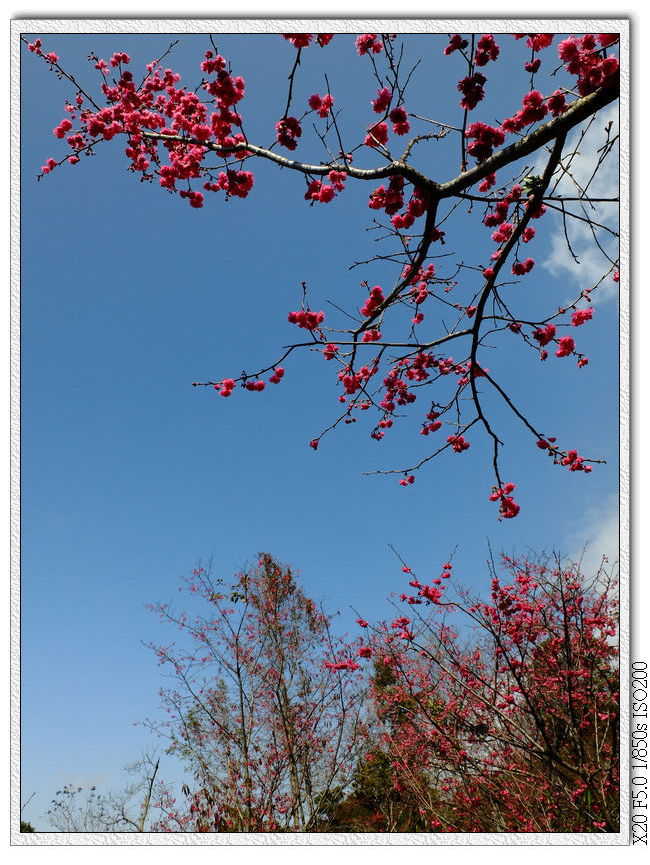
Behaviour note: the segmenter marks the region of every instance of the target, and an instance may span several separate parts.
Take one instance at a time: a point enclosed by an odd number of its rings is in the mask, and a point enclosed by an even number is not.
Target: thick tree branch
[[[451,197],[471,186],[490,174],[505,166],[534,153],[551,141],[567,134],[574,127],[614,101],[619,97],[619,88],[602,88],[573,102],[563,114],[542,125],[528,135],[511,145],[500,150],[484,161],[448,182],[438,185],[437,192],[440,198]]]

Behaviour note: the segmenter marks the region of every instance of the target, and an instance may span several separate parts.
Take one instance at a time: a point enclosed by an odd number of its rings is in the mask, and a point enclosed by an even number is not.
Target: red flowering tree
[[[379,755],[390,763],[393,788],[431,832],[616,832],[619,825],[619,711],[618,620],[615,587],[603,568],[589,581],[575,564],[502,557],[508,583],[493,568],[490,600],[481,600],[460,589],[450,597],[451,564],[445,564],[439,577],[423,584],[407,567],[412,594],[402,594],[406,612],[370,631],[361,655],[375,660],[374,697],[384,743]]]
[[[181,802],[167,789],[155,804],[162,812],[156,831],[219,832],[327,831],[331,810],[348,788],[365,739],[357,646],[349,646],[331,632],[331,621],[297,585],[291,571],[264,554],[255,567],[239,574],[230,588],[211,576],[209,569],[198,567],[185,585],[192,604],[200,606],[197,614],[174,612],[166,603],[151,607],[165,621],[185,634],[185,645],[153,646],[162,666],[169,670],[175,685],[160,692],[169,717],[165,724],[148,723],[171,742],[169,750],[183,761],[194,780],[193,788],[184,787],[185,799]]]
[[[592,296],[606,279],[618,281],[618,251],[605,241],[616,237],[617,225],[607,223],[591,182],[617,141],[607,125],[588,180],[581,180],[574,171],[576,152],[566,144],[570,132],[586,129],[598,112],[616,101],[619,93],[618,33],[585,34],[564,37],[551,34],[481,34],[431,35],[431,51],[448,63],[448,78],[437,86],[453,92],[458,103],[453,117],[431,117],[431,106],[411,104],[409,86],[414,69],[407,66],[396,34],[363,34],[350,39],[350,50],[373,69],[377,89],[367,94],[369,110],[354,139],[342,127],[339,114],[346,96],[321,87],[302,105],[293,94],[303,52],[320,51],[325,70],[332,34],[284,34],[291,69],[284,110],[269,134],[270,144],[251,140],[246,132],[246,83],[213,43],[196,64],[203,76],[198,87],[185,86],[173,69],[154,59],[144,70],[131,71],[129,55],[118,50],[110,59],[88,56],[99,87],[83,86],[39,38],[27,43],[28,49],[71,86],[70,98],[54,134],[65,150],[42,165],[41,177],[117,141],[124,150],[129,171],[187,200],[191,207],[203,208],[211,194],[244,200],[253,193],[256,165],[268,163],[286,171],[287,195],[296,194],[296,206],[325,206],[352,184],[369,184],[368,205],[386,248],[372,260],[385,264],[384,284],[371,286],[366,279],[342,317],[325,315],[303,285],[302,302],[287,314],[301,335],[267,366],[255,372],[200,382],[227,398],[239,387],[254,392],[283,380],[287,358],[302,350],[319,352],[335,369],[341,407],[337,418],[310,444],[315,450],[324,434],[368,411],[375,416],[370,435],[379,441],[417,399],[421,433],[432,444],[425,456],[405,457],[405,466],[394,469],[404,487],[414,482],[416,470],[444,451],[462,454],[480,428],[491,443],[495,484],[490,495],[503,519],[519,513],[512,480],[502,478],[499,461],[503,440],[495,418],[499,403],[508,407],[536,447],[570,471],[589,472],[597,459],[586,460],[575,447],[552,436],[552,419],[531,416],[532,405],[516,404],[503,377],[490,373],[486,360],[492,347],[508,353],[514,368],[520,350],[584,367],[588,364],[575,329],[593,317]],[[594,250],[601,254],[601,276],[569,300],[544,292],[535,310],[521,304],[522,288],[535,264],[535,234],[563,229],[570,254],[572,226],[591,230]],[[521,77],[521,99],[497,120],[480,113],[493,69],[503,62],[504,46],[524,39],[529,58],[507,74]],[[484,236],[493,246],[488,260],[480,260],[472,247],[459,265],[451,265],[441,249]],[[457,173],[430,167],[434,164],[459,166]],[[304,179],[299,194],[289,175]],[[467,212],[462,221],[456,217],[459,206]]]

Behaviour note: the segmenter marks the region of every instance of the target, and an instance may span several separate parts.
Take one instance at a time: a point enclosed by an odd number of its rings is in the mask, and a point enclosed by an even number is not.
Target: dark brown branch
[[[328,174],[331,170],[346,171],[349,177],[364,180],[379,180],[398,174],[421,188],[430,189],[437,188],[436,184],[416,169],[399,161],[392,160],[388,165],[372,169],[360,169],[338,161],[326,164],[310,164],[291,159],[266,148],[248,142],[225,146],[203,141],[190,137],[142,130],[142,137],[148,140],[163,142],[173,142],[198,146],[222,156],[236,152],[245,151],[273,162],[280,166],[306,174],[321,176]]]
[[[541,199],[551,180],[552,176],[560,161],[568,130],[561,130],[554,144],[551,155],[543,173],[538,193],[529,203],[528,208],[501,252],[492,269],[493,273],[487,280],[478,302],[474,321],[472,344],[470,355],[470,381],[473,399],[478,416],[494,443],[493,465],[498,485],[502,485],[500,479],[498,467],[498,450],[500,441],[492,429],[482,410],[476,385],[476,377],[473,373],[478,366],[476,357],[480,338],[480,329],[484,316],[485,307],[489,298],[493,293],[495,281],[500,270],[532,217],[534,207],[540,203]]]
[[[551,141],[567,134],[571,129],[617,99],[619,95],[619,88],[603,88],[598,91],[576,100],[563,114],[542,125],[530,134],[511,145],[497,152],[487,159],[451,181],[438,185],[437,192],[441,198],[453,196],[481,180],[486,176],[515,161],[532,154]]]

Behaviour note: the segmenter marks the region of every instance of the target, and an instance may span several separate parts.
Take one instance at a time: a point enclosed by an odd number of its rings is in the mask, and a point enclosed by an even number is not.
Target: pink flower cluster
[[[541,347],[548,345],[554,338],[556,333],[556,327],[552,324],[548,323],[544,329],[538,328],[533,332],[533,338],[538,342]]]
[[[445,48],[443,52],[446,56],[448,56],[457,50],[463,50],[468,47],[468,41],[458,34],[457,34],[450,38],[449,44]]]
[[[487,212],[483,219],[483,223],[488,227],[498,226],[491,236],[493,241],[500,245],[507,243],[512,236],[516,228],[514,223],[506,221],[512,203],[520,200],[523,190],[519,184],[515,184],[504,197],[496,201],[493,210]],[[529,257],[522,261],[516,260],[513,264],[511,270],[514,275],[523,275],[529,273],[535,263],[533,259]],[[524,244],[529,242],[535,237],[535,229],[528,226],[522,232],[520,236]],[[491,266],[483,270],[483,277],[487,280],[493,279],[495,272]],[[498,250],[491,254],[492,261],[498,260],[502,254],[502,250]],[[530,216],[542,215],[544,204]],[[526,204],[527,209],[530,202]]]
[[[249,391],[260,392],[265,389],[265,382],[261,380],[255,380],[253,381],[248,381],[244,384],[244,388]]]
[[[309,46],[312,40],[313,36],[312,34],[282,34],[285,40],[290,41],[296,49],[304,48]],[[316,34],[316,40],[317,44],[324,48],[333,39],[333,34]]]
[[[383,438],[384,434],[383,430],[389,428],[393,426],[393,420],[389,417],[383,417],[378,423],[376,427],[371,434],[371,437],[379,442]],[[361,407],[365,407],[368,403],[364,403]]]
[[[432,280],[435,273],[435,266],[431,263],[424,272],[420,267],[417,272],[410,277],[411,268],[407,267],[403,272],[402,279],[409,279],[407,284],[411,286],[409,290],[409,301],[416,305],[416,309],[429,298],[428,284]],[[413,324],[420,324],[424,317],[421,312],[417,312],[415,316],[412,320]]]
[[[489,191],[496,183],[496,172],[492,172],[487,174],[481,182],[478,187],[479,192],[485,193]]]
[[[380,286],[375,286],[371,291],[364,305],[361,310],[361,315],[365,318],[371,316],[374,312],[385,300],[383,292]]]
[[[557,438],[549,436],[548,440],[542,438],[536,442],[538,448],[548,451],[548,456],[553,458],[553,462],[557,465],[568,466],[570,471],[582,471],[589,474],[592,470],[592,465],[585,464],[584,457],[580,457],[575,449],[571,449],[567,453],[559,451],[555,443]]]
[[[254,175],[248,171],[236,171],[229,168],[226,172],[220,171],[217,182],[206,182],[203,187],[209,191],[216,191],[221,190],[225,191],[227,197],[238,197],[243,199],[247,197],[254,184]]]
[[[424,215],[427,209],[427,204],[424,192],[417,187],[415,187],[406,208],[406,212],[402,214],[397,214],[391,218],[391,222],[394,227],[398,229],[408,229],[413,225],[416,219]],[[436,237],[436,229],[432,229],[432,240],[440,239],[443,233],[439,232]]]
[[[360,665],[355,662],[351,659],[345,659],[344,661],[338,662],[325,662],[324,666],[328,669],[334,671],[344,671],[342,670],[354,671],[360,668]]]
[[[375,113],[382,114],[387,110],[390,105],[392,98],[392,92],[388,87],[384,87],[377,90],[378,97],[374,100],[371,100],[371,104]]]
[[[313,312],[308,309],[307,310],[295,311],[289,313],[288,317],[288,321],[297,325],[302,328],[312,331],[319,327],[319,325],[324,321],[324,313],[321,311],[317,312]]]
[[[389,118],[393,124],[393,132],[398,135],[403,135],[409,132],[410,126],[405,109],[401,106],[399,106],[390,111]],[[392,91],[386,87],[377,90],[378,95],[376,99],[371,101],[374,112],[382,114],[388,110],[392,99]],[[382,143],[385,144],[387,140],[387,127],[385,123],[381,123],[371,128],[365,142],[369,146],[375,146],[373,139],[375,138]]]
[[[54,52],[50,52],[46,54],[43,54],[42,49],[42,41],[38,38],[32,43],[28,43],[28,50],[36,55],[43,56],[46,60],[52,64],[56,64],[60,58]]]
[[[592,319],[594,311],[592,307],[584,309],[575,310],[572,315],[571,322],[574,327],[582,325],[585,322]]]
[[[599,34],[597,38],[592,34],[588,34],[579,39],[573,36],[561,42],[558,47],[558,53],[568,72],[578,76],[577,88],[580,96],[585,96],[602,87],[616,86],[619,78],[619,60],[613,56],[602,56],[597,47],[597,40],[603,50],[618,41],[618,34]]]
[[[408,122],[406,110],[402,106],[398,106],[391,111],[389,115],[389,119],[393,124],[393,133],[400,136],[408,133],[410,129],[410,123]]]
[[[332,95],[328,93],[322,97],[318,94],[314,94],[309,98],[308,103],[311,108],[316,111],[321,118],[326,118],[330,112],[334,102]]]
[[[302,135],[302,131],[300,123],[295,117],[285,117],[276,123],[277,142],[291,151],[297,149],[297,139]]]
[[[421,604],[423,599],[426,604],[439,604],[443,594],[443,589],[437,587],[441,585],[441,579],[439,578],[434,579],[431,586],[424,585],[413,575],[413,579],[409,581],[409,585],[418,590],[417,597],[402,594],[400,599],[412,605],[417,604]],[[450,577],[451,563],[446,563],[440,578],[446,579]],[[406,572],[411,573],[410,568]]]
[[[515,184],[507,194],[501,199],[497,201],[493,211],[487,213],[483,220],[484,225],[488,227],[494,227],[505,221],[507,218],[510,206],[514,202],[520,200],[522,192],[522,188],[519,184]]]
[[[551,96],[547,98],[548,107],[550,112],[553,117],[556,117],[565,112],[567,108],[565,93],[561,90],[555,90]]]
[[[211,78],[203,82],[202,87],[209,95],[214,109],[208,117],[207,107],[196,93],[179,87],[180,76],[154,62],[147,65],[147,74],[141,84],[136,87],[131,71],[121,69],[131,61],[126,52],[115,52],[109,66],[120,70],[119,80],[108,83],[108,63],[92,54],[88,57],[103,77],[101,88],[107,104],[96,111],[84,109],[81,94],[77,95],[76,106],[67,106],[71,116],[54,130],[60,139],[66,136],[73,153],[68,161],[77,162],[79,153],[97,139],[110,140],[120,133],[129,136],[126,153],[131,162],[130,169],[151,180],[149,169],[152,162],[158,166],[160,185],[173,192],[178,180],[190,181],[201,176],[201,162],[207,150],[201,145],[210,140],[223,147],[232,148],[245,143],[242,133],[232,134],[232,127],[241,125],[241,118],[233,108],[244,96],[245,86],[243,78],[230,75],[224,58],[208,50],[201,64],[202,71]],[[204,188],[209,191],[225,190],[228,195],[245,197],[252,186],[252,174],[248,172],[228,172],[221,173],[218,183],[205,183]],[[143,135],[146,130],[183,139],[164,141],[169,163],[160,165],[159,142]],[[185,187],[180,193],[194,207],[202,207],[204,194]],[[232,150],[237,159],[246,156],[245,147]],[[81,127],[76,132],[71,128],[78,112]]]
[[[310,183],[305,194],[305,200],[312,201],[317,201],[321,203],[329,203],[335,196],[335,190],[333,186],[328,184],[324,184],[318,180],[313,180]]]
[[[481,67],[486,65],[490,60],[495,61],[499,54],[499,48],[494,39],[493,34],[488,34],[482,36],[478,41],[474,61],[475,65]]]
[[[41,166],[41,170],[43,174],[47,174],[51,172],[55,168],[57,164],[56,160],[52,158],[47,158],[45,165]]]
[[[565,357],[570,355],[574,352],[575,348],[575,343],[574,339],[570,336],[564,336],[559,339],[559,347],[555,353],[557,357]]]
[[[328,174],[328,178],[336,191],[340,192],[343,191],[345,182],[347,177],[347,172],[343,171],[332,170]]]
[[[377,374],[378,367],[375,361],[372,366],[363,365],[355,374],[349,366],[340,371],[338,375],[339,381],[343,384],[346,394],[351,395],[356,393],[368,382],[370,378]]]
[[[308,47],[311,42],[313,37],[312,34],[282,34],[284,39],[291,42],[297,50],[298,49]]]
[[[511,483],[507,483],[501,488],[494,490],[490,496],[490,501],[499,501],[500,504],[499,509],[500,513],[499,520],[503,518],[507,519],[516,517],[520,511],[520,506],[512,499],[511,494],[515,488],[515,484]]]
[[[581,471],[588,473],[592,471],[592,466],[584,463],[584,457],[579,456],[576,450],[571,449],[561,460],[560,463],[563,466],[568,466],[570,471]]]
[[[393,425],[392,416],[398,406],[406,406],[416,401],[416,395],[410,388],[410,382],[423,382],[430,378],[434,370],[439,376],[458,375],[457,387],[461,388],[467,385],[473,376],[483,375],[485,371],[476,365],[470,370],[470,364],[455,364],[452,358],[437,358],[431,353],[421,351],[414,357],[401,359],[389,372],[383,380],[384,394],[379,404],[386,414],[370,436],[378,440],[383,437],[383,429]],[[438,430],[443,425],[439,419],[440,413],[433,408],[427,415],[421,433],[426,436]],[[462,436],[449,436],[448,441],[458,453],[470,446]],[[343,384],[348,379],[353,383],[353,390],[347,389],[348,393],[353,392],[361,386],[349,370]],[[377,372],[376,360],[373,373]]]
[[[356,37],[356,45],[357,51],[360,56],[371,53],[379,54],[383,49],[383,42],[379,39],[377,34],[364,34]]]
[[[532,258],[528,258],[524,261],[515,261],[512,266],[512,273],[515,275],[522,275],[526,274],[530,272],[534,265],[534,261]]]
[[[66,133],[72,129],[72,122],[67,118],[63,118],[60,123],[53,131],[56,138],[62,139],[65,137]]]
[[[464,95],[459,105],[468,110],[473,110],[477,105],[485,96],[485,91],[483,86],[487,80],[485,76],[478,72],[466,77],[458,82],[457,89]]]
[[[110,64],[114,69],[124,63],[125,64],[130,64],[130,58],[128,54],[124,52],[115,52],[111,59]]]
[[[198,209],[202,208],[204,200],[203,192],[195,190],[188,190],[182,189],[179,193],[180,197],[188,200],[191,206]]]
[[[476,159],[479,163],[484,161],[492,155],[494,148],[499,146],[504,143],[505,138],[504,131],[500,128],[492,127],[482,122],[478,121],[469,125],[466,130],[465,135],[470,141],[467,147],[468,153]]]
[[[235,386],[235,380],[230,378],[228,379],[224,379],[221,384],[221,388],[219,385],[214,385],[215,389],[219,389],[220,395],[226,397],[230,396]]]
[[[508,222],[502,222],[499,226],[497,230],[492,233],[492,240],[498,244],[506,243],[510,238],[514,229],[514,225]]]
[[[521,110],[512,117],[503,121],[502,129],[507,132],[517,132],[534,123],[543,120],[550,111],[552,116],[556,117],[565,112],[567,108],[565,93],[559,89],[554,91],[550,97],[544,98],[538,90],[531,90],[523,97]]]
[[[391,623],[391,627],[397,631],[396,635],[398,639],[409,641],[413,640],[414,636],[413,632],[408,627],[411,623],[409,618],[405,616],[400,616]]]
[[[455,453],[460,453],[470,447],[469,441],[468,443],[461,434],[456,436],[451,435],[447,437],[447,441],[451,446]]]
[[[404,179],[399,175],[393,175],[390,179],[388,189],[381,185],[370,194],[368,206],[372,209],[379,210],[383,209],[387,215],[392,217],[391,222],[395,228],[409,228],[414,222],[418,218],[426,212],[427,206],[424,193],[415,187],[404,214],[397,214],[404,203]],[[431,238],[435,241],[443,236],[443,232],[433,229]]]
[[[377,210],[384,210],[389,217],[397,213],[403,205],[404,201],[403,195],[404,179],[401,175],[394,175],[390,177],[388,189],[381,185],[370,194],[368,206],[372,209]]]
[[[280,366],[275,368],[273,374],[268,381],[275,384],[279,383],[284,376],[285,372],[283,367]]]
[[[551,45],[555,34],[532,34],[528,36],[526,43],[534,52],[538,52],[543,49]],[[523,38],[523,35],[516,35],[515,38],[518,39]]]
[[[440,417],[440,413],[432,409],[426,416],[426,419],[430,422],[423,425],[421,432],[422,435],[428,436],[429,433],[437,431],[442,426],[442,422],[438,418]]]
[[[380,122],[370,127],[365,138],[364,143],[366,146],[376,148],[387,143],[388,137],[388,125],[384,122]]]
[[[542,94],[536,90],[530,90],[524,96],[522,102],[522,109],[513,116],[504,120],[501,127],[506,132],[515,132],[520,131],[533,123],[540,121],[545,117],[549,110]]]
[[[335,196],[337,191],[343,191],[347,173],[343,171],[332,170],[327,174],[330,184],[325,184],[321,181],[315,179],[311,181],[305,194],[305,200],[326,203],[331,201]]]

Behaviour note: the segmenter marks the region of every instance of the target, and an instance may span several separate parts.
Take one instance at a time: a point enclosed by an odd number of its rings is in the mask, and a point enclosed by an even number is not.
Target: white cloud
[[[581,559],[581,569],[586,577],[595,576],[605,556],[608,560],[606,567],[607,571],[618,571],[619,555],[619,499],[612,498],[600,505],[589,508],[571,528],[571,533],[565,540],[565,549],[570,550],[569,557],[575,560]]]
[[[555,189],[555,194],[574,197],[579,193],[577,184],[583,188],[589,182],[588,193],[592,198],[616,198],[619,193],[619,147],[617,141],[590,182],[591,177],[598,162],[599,152],[607,140],[605,129],[611,121],[610,141],[619,133],[618,110],[614,105],[597,114],[583,136],[578,129],[569,138],[565,147],[565,154],[577,153],[572,159],[563,158],[563,166],[570,166],[570,175],[564,174]],[[618,256],[618,239],[603,229],[592,229],[588,222],[566,217],[566,227],[571,246],[579,265],[569,250],[560,216],[555,230],[550,238],[551,252],[543,264],[555,277],[568,279],[567,299],[578,291],[591,288],[599,281],[611,266],[606,257],[597,246],[596,239],[610,258],[616,260]],[[596,223],[616,229],[618,224],[618,203],[598,202],[593,210],[574,201],[565,206],[580,215],[591,217]],[[612,300],[618,296],[618,287],[609,274],[598,288],[597,296],[600,301]]]

